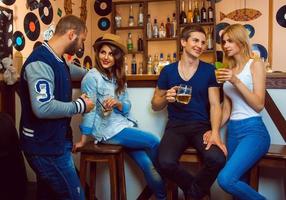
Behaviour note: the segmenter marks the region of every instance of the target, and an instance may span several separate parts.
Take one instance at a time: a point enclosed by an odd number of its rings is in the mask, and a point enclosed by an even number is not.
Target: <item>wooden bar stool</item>
[[[85,192],[85,184],[88,164],[90,164],[90,183],[89,196],[90,200],[94,200],[96,191],[95,192],[96,176],[96,163],[101,162],[107,162],[109,167],[110,178],[110,182],[111,198],[113,200],[119,200],[117,199],[125,200],[127,199],[126,194],[126,188],[124,166],[123,147],[118,145],[102,144],[95,144],[92,140],[84,146],[76,150],[81,153],[80,162],[80,179],[82,186]]]

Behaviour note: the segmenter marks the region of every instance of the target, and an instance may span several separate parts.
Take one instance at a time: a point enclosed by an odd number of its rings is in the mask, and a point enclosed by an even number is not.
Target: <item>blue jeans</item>
[[[110,144],[118,144],[123,146],[128,149],[128,153],[142,170],[144,174],[146,181],[148,185],[153,191],[157,199],[166,199],[166,194],[165,185],[161,177],[157,171],[154,166],[155,161],[156,161],[159,143],[159,138],[152,134],[148,132],[143,131],[136,128],[126,128],[113,137],[103,142]]]
[[[268,132],[261,118],[262,117],[252,117],[247,119],[239,120],[230,120],[227,127],[227,138],[228,160],[225,166],[219,174],[218,178],[218,182],[221,187],[227,192],[231,194],[235,197],[241,200],[265,200],[265,198],[248,185],[245,181],[244,176],[247,172],[262,156],[266,154],[269,148],[270,144],[270,137]]]
[[[62,155],[50,156],[44,156],[24,154],[29,164],[36,174],[37,178],[37,199],[44,200],[49,200],[53,199],[58,200],[83,200],[85,199],[83,190],[82,190],[78,176],[76,172],[71,152],[72,147],[72,143],[70,141],[65,144],[65,151]]]

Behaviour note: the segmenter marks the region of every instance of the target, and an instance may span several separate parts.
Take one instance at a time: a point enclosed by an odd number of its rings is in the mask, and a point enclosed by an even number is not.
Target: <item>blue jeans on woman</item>
[[[142,170],[144,174],[147,183],[154,193],[157,199],[160,200],[166,199],[166,194],[165,185],[161,177],[157,171],[154,165],[156,162],[157,155],[159,143],[159,138],[152,134],[148,132],[143,131],[136,128],[126,128],[119,132],[118,134],[107,140],[103,143],[122,145],[128,149],[128,153]]]
[[[225,166],[221,171],[218,176],[218,183],[224,190],[240,200],[265,200],[265,198],[248,185],[245,181],[244,176],[253,165],[262,157],[266,154],[269,148],[270,144],[270,137],[268,132],[261,118],[262,117],[252,117],[247,119],[239,120],[230,120],[227,127],[227,138],[228,160]]]
[[[53,199],[60,200],[83,200],[85,199],[83,190],[82,189],[79,178],[76,172],[71,152],[72,146],[72,141],[67,141],[65,145],[65,152],[61,155],[36,155],[24,154],[29,164],[36,174],[37,178],[37,199],[42,200],[49,200]]]

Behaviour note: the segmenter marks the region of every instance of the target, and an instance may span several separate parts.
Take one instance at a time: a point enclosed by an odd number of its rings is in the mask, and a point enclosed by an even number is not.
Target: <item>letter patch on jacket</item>
[[[41,79],[37,81],[35,85],[35,89],[38,94],[37,99],[38,101],[44,103],[42,102],[46,102],[50,101],[52,96],[51,93],[49,83],[45,80]]]

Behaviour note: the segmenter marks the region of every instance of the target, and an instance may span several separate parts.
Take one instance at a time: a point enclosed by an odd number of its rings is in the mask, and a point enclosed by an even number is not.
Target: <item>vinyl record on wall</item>
[[[42,0],[39,2],[43,4],[43,6],[39,8],[39,15],[41,19],[44,24],[48,25],[52,22],[53,18],[53,9],[51,4],[49,0]]]
[[[252,49],[253,53],[260,57],[260,58],[264,58],[264,60],[266,60],[268,56],[268,53],[266,49],[263,45],[259,44],[252,44]]]
[[[83,48],[79,50],[76,52],[76,56],[79,58],[82,58],[84,54],[84,48],[85,50],[84,45],[83,43]]]
[[[90,57],[91,56],[86,56],[84,59],[83,63],[84,67],[88,69],[92,68],[92,61]]]
[[[108,18],[104,17],[103,17],[99,19],[98,24],[98,28],[103,31],[105,31],[109,29],[110,25],[110,20]]]
[[[16,50],[20,51],[24,49],[25,45],[25,38],[22,32],[18,31],[16,31],[15,33],[14,31],[13,38],[13,45]]]
[[[33,49],[34,50],[38,47],[42,45],[42,42],[38,41],[37,40],[34,44]]]
[[[79,67],[81,67],[81,64],[79,59],[78,58],[74,58],[73,60],[73,64],[74,64]]]
[[[110,0],[96,0],[94,4],[94,9],[96,13],[100,16],[105,16],[111,13],[112,9],[112,1]]]
[[[245,24],[244,26],[247,30],[249,34],[249,37],[252,38],[254,36],[255,32],[255,30],[253,26],[249,24]]]
[[[11,5],[15,3],[16,0],[4,0],[0,0],[0,3],[2,1],[3,3],[7,5]]]
[[[215,26],[216,43],[220,44],[221,42],[221,36],[222,32],[224,29],[225,28],[231,24],[223,22],[218,24]]]
[[[286,28],[286,5],[285,5],[280,8],[279,9],[276,14],[276,19],[278,24],[283,27]]]
[[[29,39],[33,41],[37,40],[40,34],[40,25],[39,21],[37,17],[34,13],[30,12],[25,16],[24,21],[24,30],[26,34],[26,35]]]

